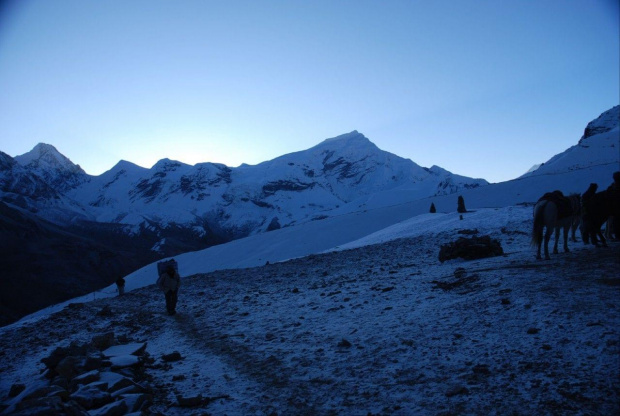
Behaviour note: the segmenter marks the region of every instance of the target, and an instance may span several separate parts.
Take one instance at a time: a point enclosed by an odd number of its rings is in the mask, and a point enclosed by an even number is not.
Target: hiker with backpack
[[[123,295],[125,290],[125,281],[123,277],[120,277],[120,278],[116,280],[116,283],[119,296]]]
[[[176,306],[178,298],[178,292],[180,285],[180,277],[177,270],[176,261],[172,260],[170,262],[166,262],[167,264],[158,263],[158,267],[160,274],[157,284],[160,289],[165,293],[166,308],[169,315],[176,315]]]

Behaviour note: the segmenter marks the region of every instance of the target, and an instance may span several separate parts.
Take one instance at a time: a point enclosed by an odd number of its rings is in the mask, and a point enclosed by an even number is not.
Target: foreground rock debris
[[[95,336],[89,344],[71,343],[69,347],[58,347],[48,356],[41,360],[46,369],[41,379],[29,386],[14,384],[11,389],[10,399],[4,413],[11,414],[52,414],[91,415],[120,415],[148,410],[153,399],[151,391],[146,382],[145,367],[153,364],[153,360],[145,351],[147,343],[118,344],[113,332]]]

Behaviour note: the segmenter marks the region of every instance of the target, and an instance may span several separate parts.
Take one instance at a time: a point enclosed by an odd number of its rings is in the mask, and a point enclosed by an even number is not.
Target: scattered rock
[[[72,344],[68,347],[57,347],[49,356],[42,359],[41,361],[49,370],[54,370],[59,363],[65,358],[69,356],[79,356],[86,355],[87,349],[85,346],[80,346],[76,344]]]
[[[469,394],[469,390],[466,387],[462,386],[456,386],[449,390],[445,393],[446,397],[453,397],[459,395],[464,395]]]
[[[527,330],[527,334],[533,335],[534,334],[538,334],[540,330],[541,329],[531,327]]]
[[[28,385],[15,384],[9,393],[15,401],[10,407],[0,405],[0,410],[6,414],[51,415],[61,414],[76,415],[84,415],[86,411],[91,415],[106,416],[124,415],[130,412],[147,412],[153,400],[147,389],[134,380],[143,379],[145,362],[154,363],[145,352],[146,343],[138,343],[114,346],[108,346],[114,339],[113,332],[93,337],[90,343],[82,345],[73,342],[69,347],[58,347],[47,357],[41,360],[47,368],[43,378]],[[133,367],[120,369],[121,374],[107,370],[111,364],[104,361],[107,355],[114,366],[132,365]],[[174,352],[171,357],[180,357],[180,353]],[[105,346],[109,347],[103,352],[98,350]],[[47,384],[44,377],[50,380]]]
[[[140,364],[140,358],[136,356],[132,355],[125,355],[121,356],[110,357],[110,362],[113,369],[119,369],[128,367],[132,367]]]
[[[52,379],[51,384],[51,385],[55,385],[64,388],[65,390],[69,390],[70,389],[69,384],[69,380],[67,380],[67,378],[61,376],[57,376]]]
[[[42,398],[58,397],[66,401],[68,399],[69,393],[65,390],[57,386],[47,386],[35,389],[24,396],[21,400],[25,401]]]
[[[89,411],[89,416],[123,416],[128,412],[129,408],[127,404],[124,400],[119,400],[121,401],[116,401],[108,404],[96,410]]]
[[[91,346],[98,350],[102,351],[107,349],[114,345],[115,341],[115,336],[114,332],[110,332],[101,335],[97,335],[93,337],[91,342]]]
[[[128,355],[132,355],[136,356],[141,354],[146,348],[146,343],[134,343],[130,344],[113,346],[103,351],[103,355],[107,357],[124,356]]]
[[[457,234],[468,235],[474,235],[479,233],[480,232],[476,229],[463,229],[457,231]]]
[[[89,385],[85,386],[80,386],[76,392],[71,395],[71,399],[75,401],[87,410],[97,409],[110,403],[114,400],[110,393],[102,390],[97,386],[93,385]]]
[[[24,391],[26,387],[24,384],[16,383],[11,386],[8,396],[11,398],[18,396],[20,393]]]
[[[22,415],[49,415],[64,414],[62,401],[60,397],[41,397],[43,398],[27,399],[20,402],[13,408],[9,408],[11,413],[8,413],[8,410],[3,413],[8,414],[16,413]]]
[[[347,340],[343,338],[338,344],[337,346],[341,348],[348,348],[352,347],[352,344]]]
[[[180,395],[176,396],[179,406],[184,408],[191,407],[196,407],[202,404],[203,398],[201,394],[196,395],[198,396],[188,397],[184,397]]]
[[[182,360],[182,356],[181,355],[178,351],[175,351],[169,354],[165,354],[162,356],[162,360],[166,362],[174,362]]]
[[[97,312],[97,316],[106,317],[112,317],[113,315],[113,313],[111,307],[107,305],[105,305],[101,310]]]
[[[478,364],[472,368],[472,371],[476,374],[487,375],[487,376],[491,374],[490,369],[489,371],[488,365],[482,364]]]
[[[72,382],[76,385],[83,385],[90,384],[96,381],[99,381],[101,376],[100,377],[100,372],[96,370],[93,370],[86,373],[85,373],[73,378]]]
[[[478,275],[474,275],[470,276],[464,276],[460,278],[453,281],[430,281],[434,285],[432,289],[440,289],[446,291],[454,290],[455,289],[459,289],[461,293],[465,293],[474,289],[475,285],[472,284],[476,283],[479,279]]]
[[[460,279],[466,276],[467,272],[466,271],[463,267],[460,267],[456,269],[455,270],[453,273],[454,277],[458,279]]]
[[[79,367],[83,365],[86,358],[73,356],[68,356],[61,360],[55,368],[55,371],[60,375],[70,380],[72,379],[80,373],[80,369]]]
[[[83,370],[86,371],[98,370],[105,366],[104,359],[105,358],[99,353],[95,355],[88,355],[85,359],[83,366]]]

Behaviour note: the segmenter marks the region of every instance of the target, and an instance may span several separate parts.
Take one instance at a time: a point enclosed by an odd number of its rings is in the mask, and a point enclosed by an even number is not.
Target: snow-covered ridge
[[[589,123],[583,136],[576,145],[556,155],[536,168],[533,168],[521,177],[548,175],[600,166],[609,165],[611,170],[620,170],[620,126],[618,118],[620,117],[620,106],[617,106],[602,114],[595,120]]]
[[[583,140],[584,140],[592,136],[599,134],[605,133],[618,128],[620,124],[620,104],[607,111],[603,113],[596,119],[590,122],[584,130],[584,134],[580,141],[580,145]]]
[[[173,224],[192,230],[199,236],[215,232],[227,238],[235,238],[311,220],[360,198],[366,198],[378,192],[405,187],[413,189],[416,198],[452,193],[464,189],[486,185],[487,181],[459,176],[439,168],[425,169],[411,161],[381,150],[361,133],[355,131],[324,141],[309,149],[293,153],[253,166],[244,165],[238,168],[205,162],[192,166],[164,158],[148,170],[123,160],[105,173],[96,177],[86,175],[79,167],[63,156],[52,146],[40,144],[30,152],[14,159],[24,168],[40,176],[55,189],[78,204],[82,215],[99,222],[116,222],[133,226],[149,225],[164,229]],[[45,218],[48,201],[43,198],[33,202],[33,207]]]

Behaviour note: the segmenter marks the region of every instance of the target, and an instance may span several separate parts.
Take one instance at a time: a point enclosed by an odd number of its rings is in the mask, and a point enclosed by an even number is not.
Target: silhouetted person
[[[116,280],[116,283],[119,296],[123,295],[125,290],[125,281],[123,277],[120,277],[120,278]]]
[[[607,189],[608,194],[611,201],[612,208],[612,212],[607,224],[608,237],[613,239],[617,241],[620,240],[620,171],[618,171],[613,173],[613,182]]]
[[[168,266],[158,281],[158,284],[161,290],[165,293],[166,307],[167,311],[169,315],[174,315],[176,312],[176,306],[178,298],[178,292],[180,285],[180,277],[173,266]]]

